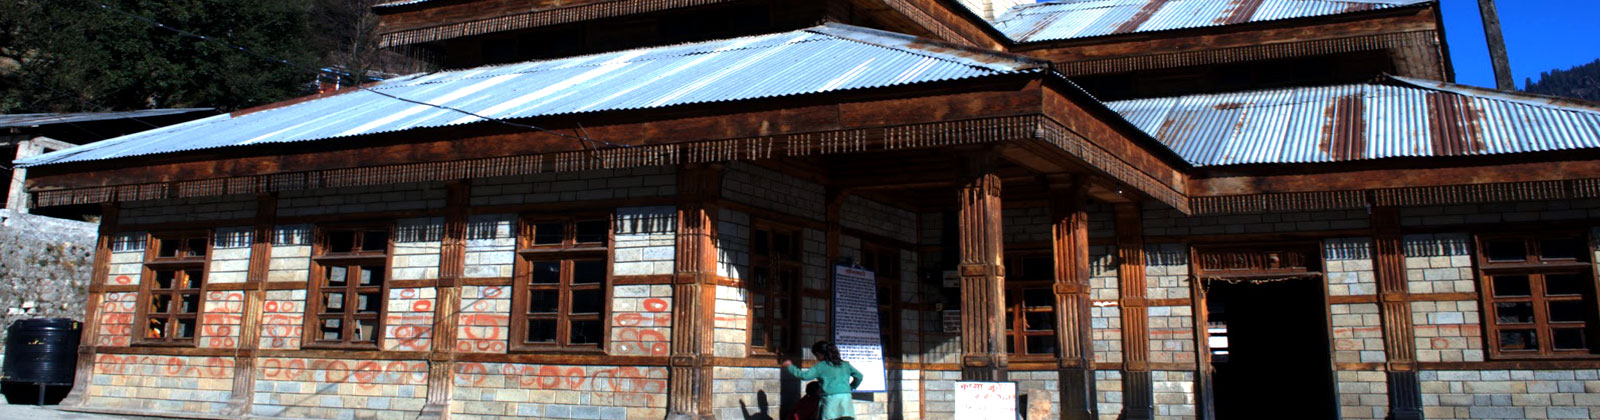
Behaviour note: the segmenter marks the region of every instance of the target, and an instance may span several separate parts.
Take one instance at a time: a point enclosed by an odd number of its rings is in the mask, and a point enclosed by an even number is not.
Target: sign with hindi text
[[[865,376],[857,392],[886,392],[886,377],[878,314],[875,274],[871,271],[840,265],[835,267],[833,294],[834,304],[834,341],[840,352],[841,358],[847,361]]]
[[[992,382],[960,381],[955,384],[955,412],[954,419],[959,420],[1017,420],[1017,385],[1013,382]]]

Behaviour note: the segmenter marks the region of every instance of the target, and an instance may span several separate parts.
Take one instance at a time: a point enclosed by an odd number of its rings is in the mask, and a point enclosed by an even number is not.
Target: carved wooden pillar
[[[250,257],[245,280],[250,287],[244,291],[244,305],[242,309],[237,354],[235,358],[232,393],[225,413],[230,416],[248,416],[252,409],[256,370],[257,353],[259,349],[260,327],[271,255],[271,244],[277,205],[276,194],[258,194],[257,203],[256,224],[253,228]]]
[[[1145,261],[1142,224],[1142,209],[1138,203],[1123,203],[1117,205],[1115,218],[1119,259],[1119,270],[1124,368],[1123,380],[1124,409],[1122,419],[1139,420],[1153,418],[1153,392],[1151,372],[1149,364],[1149,340]]]
[[[1004,277],[1001,202],[1001,180],[996,174],[996,156],[991,152],[985,152],[969,162],[969,177],[960,192],[961,206],[959,217],[962,330],[962,378],[966,380],[989,381],[1005,381],[1008,363],[1005,344],[1004,313]]]
[[[457,323],[461,298],[461,280],[464,276],[464,264],[466,249],[465,241],[470,205],[470,180],[460,180],[447,183],[446,217],[441,241],[439,275],[437,287],[429,364],[429,384],[425,404],[418,420],[444,420],[450,418],[449,405],[453,392]]]
[[[1060,354],[1059,387],[1061,407],[1060,413],[1063,420],[1096,419],[1095,386],[1092,364],[1093,356],[1090,302],[1090,276],[1085,186],[1081,179],[1067,180],[1050,180],[1050,206],[1053,238],[1052,245],[1055,264],[1054,285]]]
[[[1381,318],[1384,334],[1390,418],[1397,420],[1419,420],[1423,418],[1420,385],[1416,367],[1414,334],[1410,301],[1407,283],[1399,213],[1396,207],[1376,207],[1371,212],[1371,225],[1374,231],[1375,259],[1375,272],[1377,279]]]
[[[88,287],[74,382],[69,394],[58,404],[69,407],[86,405],[88,397],[88,389],[93,378],[94,360],[99,339],[99,312],[109,270],[112,244],[117,227],[119,207],[117,203],[102,204],[102,217],[100,222],[94,264]]]
[[[721,166],[695,164],[680,167],[679,178],[680,198],[676,239],[676,274],[674,282],[674,301],[670,359],[668,413],[689,415],[698,418],[713,418],[711,399],[712,379],[711,356],[715,353],[711,336],[713,318],[717,258],[714,240],[716,228],[716,199],[720,193]]]

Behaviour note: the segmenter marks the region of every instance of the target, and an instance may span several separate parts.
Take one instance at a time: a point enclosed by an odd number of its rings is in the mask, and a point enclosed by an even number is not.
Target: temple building
[[[863,304],[876,318],[886,390],[854,395],[859,419],[954,419],[960,381],[1014,382],[1030,419],[1600,418],[1600,306],[1595,265],[1600,232],[1600,105],[1454,84],[1437,1],[1415,0],[1069,0],[1041,3],[992,0],[410,0],[378,5],[384,44],[443,69],[134,134],[23,160],[31,208],[103,215],[71,410],[224,419],[744,419],[785,417],[805,385],[779,371],[780,359],[810,359],[808,347],[858,323]],[[869,275],[874,299],[836,290],[845,268]]]

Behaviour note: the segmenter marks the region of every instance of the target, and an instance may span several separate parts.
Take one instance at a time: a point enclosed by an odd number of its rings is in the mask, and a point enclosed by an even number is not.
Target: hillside
[[[1529,78],[1523,91],[1533,93],[1566,97],[1600,102],[1600,58],[1593,62],[1565,70],[1554,70],[1541,73],[1541,78],[1536,82]]]

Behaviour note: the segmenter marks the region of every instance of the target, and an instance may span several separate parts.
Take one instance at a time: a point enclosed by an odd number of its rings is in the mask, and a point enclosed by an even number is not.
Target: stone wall
[[[6,283],[0,290],[0,306],[5,312],[0,315],[0,355],[4,354],[5,329],[15,320],[37,318],[67,318],[83,321],[86,290],[91,277],[98,234],[96,224],[33,215],[0,209],[0,245],[0,279]]]
[[[1600,372],[1592,369],[1575,370],[1455,370],[1419,372],[1425,417],[1431,419],[1585,419],[1600,415]]]

